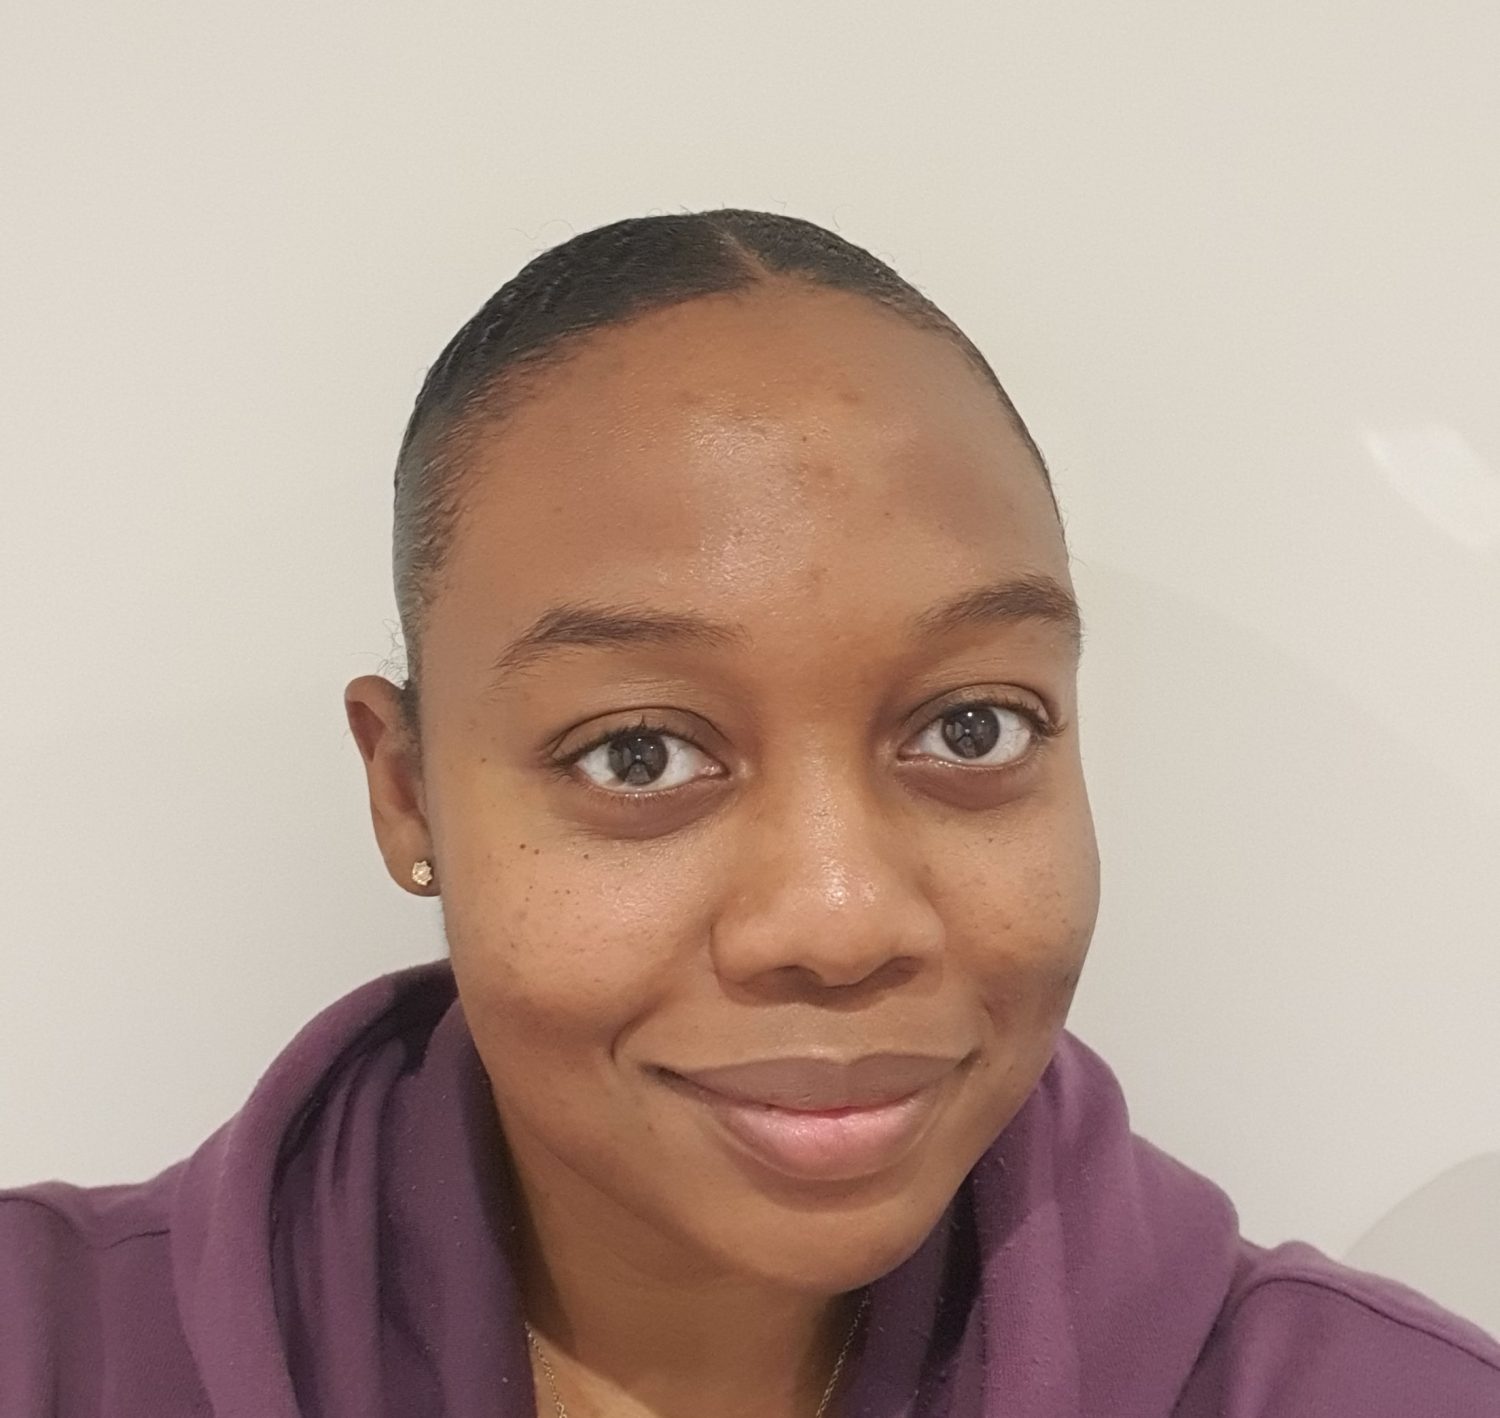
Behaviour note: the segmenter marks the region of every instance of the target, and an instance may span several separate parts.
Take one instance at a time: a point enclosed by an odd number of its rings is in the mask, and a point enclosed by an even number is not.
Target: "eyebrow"
[[[624,649],[645,645],[693,645],[710,649],[749,647],[750,639],[743,627],[691,613],[662,611],[645,605],[609,605],[592,602],[569,602],[550,608],[508,646],[491,666],[490,679],[496,684],[559,651],[578,648]],[[908,627],[913,639],[937,638],[968,628],[1036,622],[1057,627],[1076,654],[1082,648],[1083,624],[1077,600],[1063,584],[1046,574],[1029,574],[964,591],[919,614]]]
[[[1058,628],[1073,651],[1081,651],[1084,633],[1082,614],[1075,598],[1068,588],[1050,575],[1035,573],[994,583],[963,592],[919,615],[912,628],[917,637],[937,637],[975,626],[1037,622]]]

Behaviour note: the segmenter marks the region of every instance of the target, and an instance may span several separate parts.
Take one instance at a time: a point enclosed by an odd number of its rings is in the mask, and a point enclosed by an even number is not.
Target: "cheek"
[[[518,839],[466,853],[449,850],[443,882],[444,925],[453,962],[476,1028],[492,1024],[529,1048],[552,1054],[609,1048],[634,1021],[656,1010],[670,990],[679,989],[688,963],[700,955],[705,928],[704,886],[683,862],[642,860],[638,850],[627,858],[614,843],[532,844]]]
[[[966,848],[948,853],[940,887],[955,961],[967,972],[996,1027],[1007,1033],[1047,1035],[1063,1025],[1092,939],[1099,907],[1099,864],[1091,817],[1084,798],[1070,795],[1029,814],[1017,815],[991,831],[969,836]]]
[[[464,1014],[489,1077],[500,1118],[513,1147],[530,1156],[539,1137],[553,1155],[568,1157],[581,1173],[603,1179],[616,1175],[632,1149],[639,1149],[642,1123],[629,1069],[621,1066],[621,1054],[634,1028],[659,1014],[705,954],[701,945],[704,887],[690,872],[670,864],[624,863],[610,844],[521,846],[519,838],[466,856],[451,853],[444,881],[444,923]],[[681,889],[663,890],[660,874]]]

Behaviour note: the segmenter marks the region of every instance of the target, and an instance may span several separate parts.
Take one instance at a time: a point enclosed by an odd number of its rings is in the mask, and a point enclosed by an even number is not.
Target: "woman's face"
[[[838,1293],[873,1280],[911,1254],[1045,1069],[1071,1000],[1096,919],[1099,862],[1078,752],[1075,632],[1053,612],[1070,589],[1066,551],[1042,477],[994,393],[951,344],[857,297],[782,284],[694,301],[597,335],[541,379],[474,455],[465,513],[424,640],[422,802],[459,992],[525,1193],[668,1274],[674,1264],[753,1277],[802,1292]],[[762,1101],[732,1106],[680,1076],[768,1059],[768,1073],[706,1080]],[[835,1103],[886,1101],[918,1089],[904,1109],[826,1116]],[[821,1119],[765,1109],[766,1100],[820,1106]],[[856,1063],[873,1054],[909,1055],[905,1064]]]

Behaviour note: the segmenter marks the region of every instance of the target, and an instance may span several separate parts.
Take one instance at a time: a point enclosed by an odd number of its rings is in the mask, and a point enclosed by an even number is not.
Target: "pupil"
[[[610,742],[607,756],[610,769],[622,781],[635,785],[650,783],[660,776],[667,764],[668,755],[660,735],[642,732],[631,732]]]
[[[942,732],[946,743],[960,756],[974,758],[982,756],[993,748],[999,737],[997,718],[993,710],[981,706],[956,709],[944,717]]]

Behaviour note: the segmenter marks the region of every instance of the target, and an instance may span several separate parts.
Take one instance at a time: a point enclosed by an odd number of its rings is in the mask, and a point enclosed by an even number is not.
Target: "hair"
[[[395,469],[393,557],[395,590],[408,671],[400,692],[408,722],[415,733],[424,621],[459,524],[467,456],[480,433],[488,431],[524,398],[530,377],[561,360],[592,332],[620,325],[659,309],[713,294],[743,291],[778,277],[865,296],[924,330],[949,338],[995,391],[1038,465],[1057,511],[1050,473],[1039,449],[983,354],[939,308],[889,266],[857,245],[805,219],[753,210],[730,209],[628,218],[587,231],[539,254],[503,285],[451,339],[425,377],[406,427]]]

